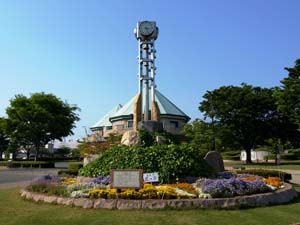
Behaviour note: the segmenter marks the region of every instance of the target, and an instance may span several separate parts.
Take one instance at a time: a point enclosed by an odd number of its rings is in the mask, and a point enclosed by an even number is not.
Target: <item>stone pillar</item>
[[[133,108],[133,130],[136,131],[138,130],[138,124],[141,120],[142,110],[141,99],[142,101],[141,97],[142,99],[141,93],[138,93],[135,98],[135,100]]]
[[[151,116],[151,120],[154,121],[158,121],[156,122],[160,121],[160,111],[158,105],[156,101],[152,101],[152,105]]]

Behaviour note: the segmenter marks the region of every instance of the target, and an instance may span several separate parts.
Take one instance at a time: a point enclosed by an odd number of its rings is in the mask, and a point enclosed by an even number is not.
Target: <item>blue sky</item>
[[[283,68],[294,66],[294,61],[300,57],[300,1],[296,0],[187,0],[183,1],[159,0],[148,1],[140,0],[112,0],[108,1],[94,0],[17,0],[1,0],[0,5],[0,116],[5,116],[5,110],[9,105],[9,101],[17,94],[27,95],[36,92],[52,93],[71,104],[77,104],[81,109],[80,115],[81,119],[74,130],[76,139],[84,136],[84,126],[90,127],[118,103],[124,104],[135,95],[138,89],[137,73],[138,69],[137,60],[138,46],[132,30],[138,21],[148,20],[156,21],[160,31],[156,44],[157,52],[157,85],[159,90],[193,119],[201,117],[198,107],[204,93],[224,85],[238,85],[243,82],[257,86],[271,87],[280,85],[280,80],[288,75]]]

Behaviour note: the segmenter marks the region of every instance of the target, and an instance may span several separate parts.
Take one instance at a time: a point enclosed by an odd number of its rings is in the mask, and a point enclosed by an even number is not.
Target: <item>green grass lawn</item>
[[[246,167],[247,168],[254,168],[273,169],[279,169],[296,170],[300,170],[300,161],[298,160],[294,160],[296,161],[282,161],[280,165],[278,166],[273,163],[260,163],[246,164],[240,161],[233,161],[225,162],[225,167],[242,166]]]
[[[21,199],[18,193],[18,189],[2,189],[0,192],[0,225],[46,225],[50,224],[55,225],[66,225],[70,224],[75,225],[94,225],[98,224],[113,225],[117,224],[128,225],[145,224],[157,225],[161,224],[166,225],[172,225],[181,224],[192,225],[196,224],[203,225],[232,225],[236,224],[241,225],[262,225],[266,224],[271,225],[280,225],[300,223],[300,198],[291,203],[285,205],[253,208],[238,210],[189,209],[187,210],[123,210],[83,209],[74,207],[55,205],[44,203],[37,203],[27,200]],[[298,192],[300,188],[297,186]]]

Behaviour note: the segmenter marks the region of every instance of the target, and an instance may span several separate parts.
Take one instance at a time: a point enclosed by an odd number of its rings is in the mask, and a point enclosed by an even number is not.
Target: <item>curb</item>
[[[139,200],[117,199],[100,199],[76,198],[66,198],[62,197],[45,195],[34,193],[22,188],[20,192],[21,196],[27,199],[30,199],[36,202],[44,202],[86,208],[92,208],[99,209],[97,208],[110,209],[153,209],[176,208],[174,209],[195,207],[204,208],[232,208],[244,206],[250,206],[248,207],[270,205],[287,203],[299,196],[291,184],[284,183],[285,188],[271,192],[262,194],[243,196],[241,196],[230,198],[202,199],[183,199],[161,200],[150,199],[148,200]]]

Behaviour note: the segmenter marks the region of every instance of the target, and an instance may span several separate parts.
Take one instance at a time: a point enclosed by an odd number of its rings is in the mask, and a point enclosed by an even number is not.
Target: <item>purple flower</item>
[[[105,185],[109,184],[110,180],[110,176],[105,176],[101,175],[96,178],[94,178],[88,183],[97,184],[105,184]]]
[[[231,197],[245,195],[261,193],[271,191],[271,189],[264,183],[260,180],[256,180],[249,182],[236,178],[232,178],[228,179],[215,179],[217,180],[210,179],[204,180],[201,184],[202,192],[210,194],[213,198],[224,197]]]
[[[61,180],[61,178],[57,176],[53,175],[42,175],[44,176],[39,176],[33,179],[32,182],[33,183],[52,183],[54,182],[59,183]]]

